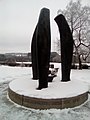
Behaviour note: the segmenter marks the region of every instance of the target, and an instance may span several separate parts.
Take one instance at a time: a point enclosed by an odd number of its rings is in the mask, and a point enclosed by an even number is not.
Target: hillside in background
[[[31,62],[31,53],[7,53],[3,54],[0,54],[0,63],[4,62],[8,63],[6,62]],[[60,55],[56,52],[51,52],[50,58],[50,62],[56,62],[60,63],[61,61],[61,55]],[[78,59],[77,56],[73,55],[73,59],[72,63],[78,63]],[[90,63],[90,56],[89,56],[86,62],[89,63]],[[82,62],[85,63],[85,60],[84,62],[82,58]]]
[[[8,61],[13,62],[31,62],[31,53],[6,53],[4,54],[0,54],[0,61],[3,62],[10,62]],[[61,58],[59,54],[56,52],[51,52],[50,61],[53,62],[61,62],[61,59],[59,58]]]

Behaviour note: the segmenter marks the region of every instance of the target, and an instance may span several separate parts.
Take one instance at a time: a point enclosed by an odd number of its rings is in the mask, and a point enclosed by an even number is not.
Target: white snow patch
[[[9,85],[12,90],[20,94],[22,94],[28,96],[36,97],[41,98],[59,98],[76,96],[85,92],[88,91],[88,87],[90,87],[90,77],[89,73],[90,75],[90,70],[71,70],[71,81],[67,82],[63,82],[59,81],[61,80],[61,64],[59,63],[52,63],[50,64],[54,64],[55,68],[59,68],[59,70],[57,75],[58,76],[54,78],[53,82],[49,83],[48,88],[40,90],[36,90],[36,89],[38,86],[38,80],[32,80],[32,68],[30,67],[14,67],[4,66],[0,66],[0,82],[4,82],[10,80],[8,81],[12,81]]]
[[[26,77],[23,77],[13,81],[9,84],[10,89],[19,94],[26,96],[34,97],[39,98],[49,99],[62,98],[66,98],[76,96],[84,93],[88,91],[88,87],[85,83],[81,81],[77,81],[73,80],[68,82],[61,82],[59,76],[55,78],[54,78],[53,82],[49,83],[48,88],[47,88],[40,90],[36,90],[36,88],[38,85],[38,80],[34,80],[30,79],[30,76]]]
[[[8,80],[11,81],[19,79],[23,79],[22,78],[27,81],[28,80],[33,81],[29,78],[32,78],[32,73],[31,68],[19,67],[18,67],[0,66],[0,89],[0,106],[0,120],[13,120],[11,119],[20,120],[39,120],[73,120],[89,120],[90,118],[90,94],[89,97],[88,101],[85,105],[77,107],[73,109],[72,108],[66,109],[60,110],[62,109],[39,110],[31,109],[29,108],[28,110],[24,109],[22,109],[26,107],[19,106],[19,104],[17,108],[14,104],[9,103],[7,99],[6,98],[6,92],[7,86],[8,84],[5,85],[3,84],[5,81],[5,84]],[[90,90],[90,70],[71,70],[71,79],[72,83],[73,81],[77,82],[75,81],[85,84],[88,88],[88,85]],[[52,83],[49,84],[49,87],[47,88],[48,90],[51,86],[50,84],[54,84],[54,88],[57,89],[56,82],[57,81],[57,82],[61,80],[61,70],[59,69],[60,71],[58,73],[58,80],[57,80],[54,79]],[[60,67],[60,64],[56,63],[56,67]],[[36,88],[38,86],[38,82],[37,82],[34,87]],[[61,90],[57,91],[60,92],[60,91]],[[74,86],[75,87],[78,85]],[[2,81],[3,83],[1,83]],[[69,90],[69,87],[68,88]]]
[[[0,84],[1,82],[12,81],[12,80],[25,76],[23,77],[30,75],[32,78],[32,72],[30,67],[15,67],[5,66],[1,65],[0,68]]]

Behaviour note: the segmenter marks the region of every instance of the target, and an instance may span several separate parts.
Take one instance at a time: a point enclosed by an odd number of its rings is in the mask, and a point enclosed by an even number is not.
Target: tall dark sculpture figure
[[[31,53],[32,65],[33,79],[35,80],[39,79],[39,73],[38,66],[38,62],[37,49],[37,32],[36,34],[37,30],[37,26],[36,26],[33,36],[32,40],[31,49]]]
[[[33,36],[31,49],[32,53],[31,56],[32,54],[32,62],[33,74],[33,78],[39,78],[39,85],[37,89],[47,88],[48,86],[48,79],[47,81],[48,77],[49,65],[50,57],[51,41],[50,25],[50,13],[49,9],[45,8],[43,8],[40,13],[39,19],[37,25]]]
[[[71,31],[67,22],[65,18],[61,13],[60,15],[58,15],[55,19],[56,22],[59,28],[60,35],[61,45],[61,60],[62,64],[61,62],[62,70],[62,80],[63,82],[70,81],[70,73],[72,60],[73,50],[73,39]]]

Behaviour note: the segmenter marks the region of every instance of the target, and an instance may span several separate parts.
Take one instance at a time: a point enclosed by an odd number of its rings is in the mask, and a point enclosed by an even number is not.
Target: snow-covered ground
[[[42,110],[26,109],[18,105],[17,106],[11,102],[7,99],[7,90],[9,82],[18,78],[26,77],[31,76],[32,78],[32,75],[31,68],[27,67],[14,67],[4,66],[0,66],[0,120],[90,120],[90,94],[88,101],[83,105],[76,108],[71,109],[55,110],[57,109],[46,110]],[[90,70],[72,70],[71,73],[71,80],[83,81],[89,88],[90,90]],[[56,67],[58,67],[58,64],[55,64]],[[58,75],[62,74],[58,72]]]

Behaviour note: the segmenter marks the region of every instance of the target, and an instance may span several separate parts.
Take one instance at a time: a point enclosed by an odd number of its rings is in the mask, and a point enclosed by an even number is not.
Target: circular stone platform
[[[11,100],[18,104],[29,108],[40,109],[49,109],[53,108],[57,109],[70,108],[78,106],[85,102],[88,98],[88,88],[85,83],[81,82],[82,81],[77,81],[73,80],[68,82],[60,82],[59,78],[57,77],[52,81],[54,82],[49,83],[48,88],[47,88],[40,90],[36,90],[36,88],[38,85],[38,80],[34,80],[26,78],[18,79],[11,82],[10,82],[8,90],[8,95]]]

